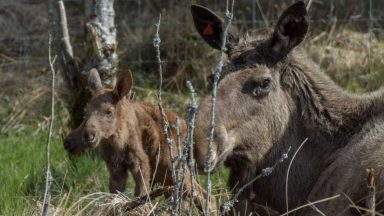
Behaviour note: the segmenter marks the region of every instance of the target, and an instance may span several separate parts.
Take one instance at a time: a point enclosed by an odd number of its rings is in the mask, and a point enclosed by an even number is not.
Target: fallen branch
[[[149,197],[152,199],[163,195],[164,194],[170,193],[173,191],[174,187],[172,186],[167,186],[156,189],[156,190],[151,192],[147,195],[142,196],[133,201],[128,203],[124,205],[125,212],[127,212],[133,209],[146,203],[147,203],[148,197]]]

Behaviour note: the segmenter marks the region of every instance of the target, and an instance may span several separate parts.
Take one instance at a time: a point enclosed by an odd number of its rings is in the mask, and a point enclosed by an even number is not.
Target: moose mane
[[[282,87],[287,89],[296,103],[298,115],[306,121],[306,125],[310,126],[314,129],[328,135],[333,136],[337,133],[341,133],[350,132],[367,122],[371,117],[382,113],[384,109],[384,88],[374,92],[360,95],[348,92],[342,89],[321,70],[318,65],[305,57],[300,50],[298,51],[294,50],[289,56],[288,64],[281,72],[281,81]]]

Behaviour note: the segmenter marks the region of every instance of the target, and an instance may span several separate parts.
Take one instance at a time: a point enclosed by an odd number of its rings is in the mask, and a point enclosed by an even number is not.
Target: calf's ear
[[[222,19],[213,12],[207,8],[200,5],[192,4],[191,7],[191,11],[195,27],[198,32],[205,41],[212,47],[216,49],[221,49],[224,30],[224,24]],[[233,33],[236,31],[232,28],[229,28],[227,35],[226,48],[225,52],[228,53],[230,49],[238,43],[238,39],[237,34]]]
[[[97,70],[94,68],[93,68],[89,71],[88,78],[88,86],[92,93],[95,94],[97,90],[102,88],[102,85],[100,77]]]
[[[122,98],[130,95],[133,79],[133,78],[132,74],[130,70],[126,70],[128,71],[123,72],[120,77],[113,91],[121,100]]]
[[[304,2],[300,1],[286,9],[280,17],[275,28],[274,32],[272,37],[271,44],[272,51],[280,55],[284,55],[288,54],[291,50],[303,41],[305,37],[309,27],[309,18]]]

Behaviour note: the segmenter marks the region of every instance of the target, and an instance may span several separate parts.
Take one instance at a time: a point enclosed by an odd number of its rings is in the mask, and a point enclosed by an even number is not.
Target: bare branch
[[[157,93],[158,103],[158,105],[162,121],[163,127],[163,133],[164,137],[166,140],[170,154],[170,158],[172,165],[172,178],[173,180],[177,185],[178,175],[176,172],[175,166],[174,161],[175,163],[175,158],[173,155],[173,141],[168,134],[169,124],[162,105],[162,99],[161,94],[162,90],[163,78],[162,63],[160,51],[160,45],[161,41],[159,33],[159,31],[161,23],[161,15],[160,13],[158,22],[155,24],[156,30],[155,35],[153,39],[153,46],[155,47],[157,60],[158,64],[159,78],[159,85]],[[171,206],[172,204],[172,215],[178,215],[179,206],[178,203],[179,187],[176,187],[173,192],[172,197]]]
[[[156,32],[153,40],[153,44],[156,50],[156,54],[158,63],[159,77],[159,85],[157,93],[158,103],[158,105],[160,112],[163,124],[163,133],[170,152],[171,157],[171,161],[174,161],[173,153],[172,148],[172,139],[169,138],[168,130],[169,128],[169,123],[166,117],[164,110],[162,106],[162,99],[161,95],[162,89],[163,79],[162,62],[160,52],[160,46],[161,40],[159,35],[159,31],[161,22],[161,15],[160,13],[158,23],[155,24],[156,28]],[[176,170],[172,169],[172,176],[174,180],[175,178],[175,171]]]
[[[205,210],[205,214],[209,216],[210,210],[210,202],[209,202],[211,195],[211,184],[210,175],[212,159],[212,143],[214,134],[215,126],[215,108],[218,82],[222,72],[223,63],[225,52],[227,36],[228,30],[233,17],[234,0],[232,2],[231,11],[229,11],[229,1],[227,0],[226,12],[224,22],[224,31],[222,36],[222,40],[221,49],[216,67],[213,80],[212,94],[211,115],[209,131],[208,140],[208,151],[205,167],[207,175],[206,188],[207,193],[206,202],[207,204]]]
[[[65,8],[64,4],[62,0],[57,0],[59,16],[60,17],[59,21],[61,32],[61,38],[63,45],[64,49],[63,50],[66,58],[72,60],[73,62],[73,51],[72,46],[69,39],[69,34],[67,20]]]
[[[259,179],[263,177],[269,176],[273,172],[277,165],[278,165],[284,162],[288,157],[288,155],[291,149],[291,147],[288,148],[288,149],[281,157],[273,166],[264,168],[259,175],[258,175],[253,179],[246,184],[241,187],[232,198],[221,205],[220,210],[220,215],[225,215],[225,213],[231,209],[238,200],[239,197],[244,190],[255,182]]]
[[[67,17],[63,0],[48,0],[48,13],[50,25],[50,33],[52,37],[52,45],[54,46],[57,57],[60,64],[61,72],[69,91],[71,92],[71,97],[67,99],[67,106],[71,114],[71,119],[70,124],[72,128],[78,127],[83,118],[85,105],[90,94],[85,87],[86,85],[79,71],[79,67],[76,62],[70,42],[67,21]]]
[[[50,190],[51,185],[53,180],[50,169],[50,147],[52,136],[54,119],[55,99],[54,94],[55,96],[55,72],[53,64],[55,64],[54,63],[51,56],[51,35],[49,35],[49,56],[48,54],[50,68],[51,76],[51,116],[48,134],[48,138],[47,140],[45,153],[46,155],[46,174],[45,181],[46,179],[45,188],[43,206],[43,210],[42,214],[43,216],[47,216],[49,212],[49,207],[51,195]]]
[[[67,21],[66,13],[64,4],[62,0],[48,0],[48,12],[50,23],[50,32],[53,38],[53,44],[61,66],[63,75],[65,79],[66,83],[70,89],[74,89],[75,85],[73,81],[73,78],[78,71],[73,56],[73,52],[72,47],[70,43],[69,36]]]
[[[194,196],[196,196],[194,181],[195,177],[195,163],[193,151],[194,142],[193,141],[193,135],[195,124],[195,116],[197,107],[196,100],[196,94],[194,89],[190,81],[186,81],[186,85],[190,93],[191,99],[191,103],[188,105],[186,113],[187,131],[187,133],[185,141],[185,149],[189,149],[189,156],[188,167],[190,171],[191,189],[190,206],[194,205],[193,204],[193,200]],[[189,215],[192,215],[192,208],[189,208],[189,212],[188,210]]]

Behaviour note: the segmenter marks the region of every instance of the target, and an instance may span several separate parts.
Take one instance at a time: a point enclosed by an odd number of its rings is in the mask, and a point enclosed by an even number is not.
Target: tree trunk
[[[116,52],[116,30],[114,22],[115,13],[113,7],[114,0],[101,0],[85,1],[85,13],[87,21],[86,25],[87,43],[87,56],[79,62],[76,62],[70,41],[65,8],[63,0],[48,0],[48,12],[50,23],[50,30],[53,36],[53,42],[56,54],[60,64],[62,75],[69,91],[69,96],[65,101],[70,114],[70,120],[69,124],[71,128],[75,128],[82,122],[84,115],[85,107],[91,96],[90,92],[87,86],[87,79],[90,69],[97,68],[103,83],[106,87],[114,87],[116,78],[115,77],[117,68],[118,58]]]
[[[90,51],[90,55],[87,60],[84,66],[84,71],[88,71],[93,68],[97,69],[100,75],[101,80],[104,86],[114,87],[116,80],[116,73],[118,61],[118,57],[116,51],[117,44],[116,39],[115,14],[113,6],[114,0],[99,0],[95,1],[85,1],[85,13],[88,20],[86,27],[89,47]]]

